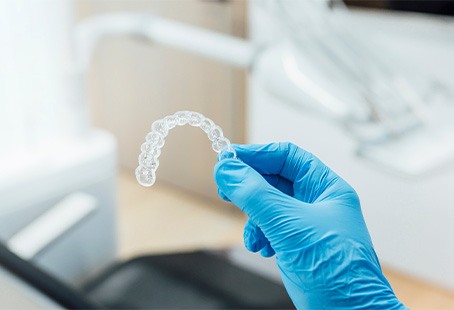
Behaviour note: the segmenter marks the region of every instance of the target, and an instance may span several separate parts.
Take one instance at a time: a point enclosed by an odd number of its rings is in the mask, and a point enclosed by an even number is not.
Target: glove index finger
[[[247,144],[243,145],[237,144],[232,145],[240,159],[259,173],[263,175],[279,175],[286,160],[288,153],[285,147],[283,148],[281,143],[272,143],[268,144]]]
[[[320,161],[317,157],[292,143],[285,142],[274,143],[263,145],[234,145],[238,157],[261,174],[279,175],[293,184],[294,196],[302,201],[312,203],[329,187],[338,176],[333,171]]]
[[[273,143],[260,145],[260,144],[233,145],[239,158],[244,162],[249,165],[262,175],[280,175],[293,183],[301,173],[308,171],[313,164],[322,165],[324,166],[312,153],[308,152],[294,144],[289,142],[280,142],[278,143]]]

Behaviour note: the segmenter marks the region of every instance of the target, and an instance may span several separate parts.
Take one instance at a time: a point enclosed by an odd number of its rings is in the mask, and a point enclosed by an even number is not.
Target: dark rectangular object
[[[226,259],[216,255],[203,252],[139,257],[121,264],[114,266],[84,288],[90,298],[110,308],[127,308],[168,309],[172,308],[201,309],[294,309],[294,306],[282,284],[274,282],[259,275],[234,265]]]

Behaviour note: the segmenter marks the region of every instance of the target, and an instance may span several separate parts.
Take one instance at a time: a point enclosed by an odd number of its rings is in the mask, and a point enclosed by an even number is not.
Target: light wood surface
[[[399,299],[405,303],[405,305],[411,309],[454,309],[454,292],[446,290],[435,285],[427,283],[396,271],[385,267],[383,267],[384,273],[394,290]]]
[[[141,254],[186,251],[197,249],[221,249],[241,245],[243,229],[245,218],[237,209],[228,206],[219,200],[210,201],[162,184],[159,179],[153,189],[143,188],[136,183],[131,170],[126,173],[122,173],[119,178],[119,228],[120,254],[122,258],[134,257]],[[411,309],[454,309],[454,293],[431,284],[426,283],[385,267],[384,272],[398,297]]]
[[[202,199],[187,192],[176,190],[172,187],[164,185],[159,179],[152,189],[139,186],[133,177],[133,171],[121,175],[119,179],[119,228],[120,256],[124,258],[140,255],[138,254],[173,252],[200,249],[204,248],[217,249],[242,245],[242,234],[245,218],[239,211],[221,201]]]

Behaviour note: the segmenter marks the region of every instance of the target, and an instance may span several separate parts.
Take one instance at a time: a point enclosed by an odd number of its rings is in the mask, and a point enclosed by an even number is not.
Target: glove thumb
[[[245,213],[249,216],[250,219],[262,229],[265,234],[279,223],[287,218],[290,210],[295,208],[295,199],[285,194],[271,185],[257,172],[252,168],[240,160],[230,159],[226,159],[218,162],[215,167],[214,172],[214,177],[220,191]]]

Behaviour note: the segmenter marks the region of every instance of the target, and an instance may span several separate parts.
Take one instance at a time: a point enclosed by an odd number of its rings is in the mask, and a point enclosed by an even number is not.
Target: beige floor
[[[234,246],[242,245],[242,230],[246,218],[237,209],[227,206],[220,201],[208,201],[163,185],[155,185],[152,190],[138,186],[131,175],[121,174],[119,178],[119,199],[120,203],[119,220],[120,253],[123,259],[141,254],[150,253],[176,252],[203,248],[218,249]],[[408,306],[413,309],[454,309],[454,293],[386,268],[384,268],[385,273],[399,298]]]
[[[205,248],[219,249],[242,244],[242,231],[244,223],[244,217],[239,210],[220,201],[208,201],[199,197],[158,184],[154,185],[152,189],[139,186],[133,177],[122,174],[119,179],[119,200],[120,204],[119,215],[120,223],[119,227],[120,255],[125,258],[145,253],[174,252]]]

